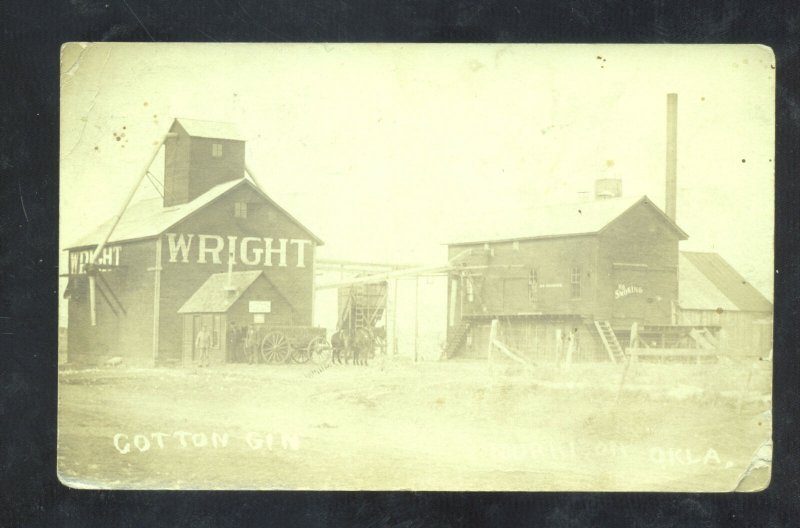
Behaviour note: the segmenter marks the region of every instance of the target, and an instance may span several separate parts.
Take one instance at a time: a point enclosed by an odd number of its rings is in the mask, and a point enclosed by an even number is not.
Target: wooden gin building
[[[536,360],[553,359],[557,351],[565,348],[558,340],[573,339],[577,342],[575,360],[602,360],[620,352],[634,322],[651,329],[671,326],[678,297],[679,241],[687,239],[687,234],[646,196],[622,198],[620,180],[599,180],[596,184],[596,200],[589,202],[535,209],[516,219],[517,231],[499,232],[489,221],[486,235],[449,243],[449,258],[465,255],[451,274],[448,289],[448,356],[484,356],[487,352],[490,323],[494,318],[500,320],[504,342]]]
[[[231,124],[176,118],[163,142],[165,162],[163,196],[127,204],[122,213],[69,246],[68,323],[68,362],[99,363],[110,357],[119,357],[128,365],[181,364],[194,359],[192,342],[201,325],[211,334],[211,360],[224,361],[227,326],[233,321],[241,327],[254,322],[288,325],[312,325],[315,248],[323,242],[261,190],[245,171],[245,141]],[[184,320],[191,311],[193,324],[184,333]]]

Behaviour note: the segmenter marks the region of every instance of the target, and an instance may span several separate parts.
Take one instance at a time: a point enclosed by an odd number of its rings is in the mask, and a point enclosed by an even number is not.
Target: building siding
[[[76,281],[74,293],[69,301],[68,359],[72,361],[95,363],[111,357],[120,356],[128,364],[152,364],[153,352],[152,348],[154,291],[154,272],[147,270],[155,265],[153,241],[140,241],[117,245],[120,249],[119,268],[100,272],[103,278],[118,299],[126,313],[115,314],[100,292],[100,283],[96,288],[96,327],[91,325],[88,276],[80,275],[71,279]]]
[[[466,324],[470,324],[470,333],[460,352],[461,356],[485,357],[488,346],[488,321],[495,317],[501,321],[502,339],[533,359],[554,358],[558,352],[556,336],[577,330],[580,345],[573,358],[577,361],[602,359],[606,357],[602,343],[594,326],[594,320],[609,320],[613,326],[628,327],[634,322],[660,325],[671,323],[672,309],[678,298],[678,278],[677,274],[679,234],[652,205],[641,201],[595,234],[548,237],[524,240],[449,246],[450,259],[468,249],[473,253],[462,260],[464,266],[452,273],[448,282],[448,340]],[[580,296],[572,289],[573,276],[580,277]],[[469,300],[471,287],[473,300]]]
[[[128,312],[116,317],[98,291],[97,298],[97,326],[92,327],[89,316],[88,279],[79,276],[75,295],[70,299],[68,348],[70,361],[97,363],[107,356],[120,356],[130,365],[179,364],[187,352],[183,350],[184,322],[177,311],[211,274],[228,271],[227,246],[219,253],[220,262],[216,264],[210,256],[205,263],[199,263],[199,234],[221,236],[227,245],[230,237],[236,237],[237,247],[233,271],[261,269],[283,296],[272,293],[276,314],[281,314],[281,320],[297,325],[312,325],[314,240],[301,226],[251,188],[243,185],[167,230],[177,236],[194,234],[185,264],[180,253],[172,263],[169,239],[166,233],[160,236],[161,244],[158,353],[153,353],[156,250],[158,238],[120,244],[120,268],[101,273]],[[299,267],[297,245],[287,244],[286,266],[280,266],[278,256],[274,257],[275,266],[247,265],[240,262],[239,243],[244,236],[260,238],[274,238],[276,250],[280,239],[309,240],[304,247],[304,267]],[[247,218],[234,218],[235,202],[249,203]],[[244,314],[236,313],[235,317],[244,319]]]
[[[687,310],[681,309],[677,311],[678,324],[711,327],[719,327],[720,352],[726,355],[746,357],[766,356],[772,348],[773,328],[772,312],[759,312],[703,310]]]
[[[652,324],[670,324],[672,307],[678,298],[678,254],[679,238],[657,213],[644,204],[639,204],[620,217],[599,234],[597,305],[596,318],[604,320],[610,320],[614,326],[629,326],[634,322]],[[621,295],[616,294],[621,288],[625,294]]]

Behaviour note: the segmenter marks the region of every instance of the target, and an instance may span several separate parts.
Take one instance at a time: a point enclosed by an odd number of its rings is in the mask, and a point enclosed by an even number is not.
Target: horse
[[[357,328],[351,342],[351,349],[353,353],[353,365],[368,365],[369,354],[374,351],[374,341],[370,332],[370,331],[364,328]]]
[[[341,352],[345,351],[345,359],[344,363],[346,364],[348,357],[348,352],[350,345],[350,337],[348,329],[340,329],[333,333],[331,337],[331,346],[332,350],[331,363],[337,363],[342,364]]]

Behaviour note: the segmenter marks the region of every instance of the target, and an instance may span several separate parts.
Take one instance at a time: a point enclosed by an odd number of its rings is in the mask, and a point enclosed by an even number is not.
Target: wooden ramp
[[[707,350],[715,350],[719,347],[719,343],[716,337],[706,328],[699,329],[695,328],[690,331],[691,338],[696,342],[698,347]]]

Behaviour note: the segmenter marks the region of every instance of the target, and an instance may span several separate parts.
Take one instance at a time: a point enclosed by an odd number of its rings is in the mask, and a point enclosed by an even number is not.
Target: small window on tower
[[[234,214],[235,218],[247,218],[247,202],[234,202]]]
[[[213,143],[212,146],[212,157],[213,157],[217,158],[222,157],[222,144],[217,143]]]

